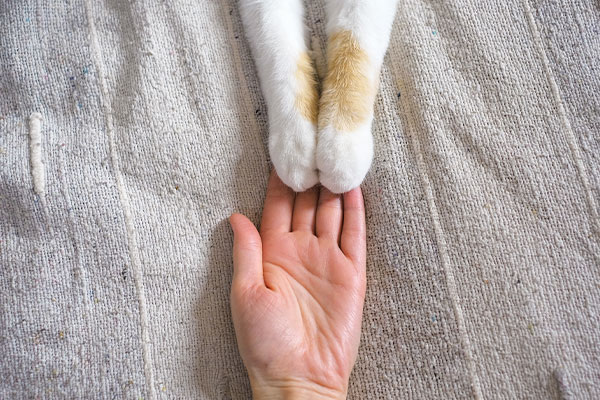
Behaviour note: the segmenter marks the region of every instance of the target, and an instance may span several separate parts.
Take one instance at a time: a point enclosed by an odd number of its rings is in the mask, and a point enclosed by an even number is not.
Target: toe
[[[329,126],[320,132],[317,150],[317,166],[319,170],[320,182],[333,193],[344,193],[359,186],[369,170],[373,155],[373,143],[369,125],[355,132],[339,132]]]

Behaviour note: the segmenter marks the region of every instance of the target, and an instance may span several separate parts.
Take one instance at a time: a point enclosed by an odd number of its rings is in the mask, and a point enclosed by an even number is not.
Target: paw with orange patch
[[[320,100],[318,126],[316,161],[321,183],[334,193],[342,193],[359,186],[369,170],[373,155],[373,140],[371,132],[371,126],[373,118],[373,105],[377,88],[377,73],[370,60],[368,55],[361,47],[350,31],[341,31],[330,36],[327,51],[328,55],[327,72]]]
[[[315,156],[316,148],[316,129],[319,97],[314,67],[309,55],[305,52],[300,54],[292,83],[293,102],[280,101],[277,107],[269,110],[269,121],[270,127],[269,148],[272,161],[279,176],[285,184],[297,192],[305,191],[319,182]]]

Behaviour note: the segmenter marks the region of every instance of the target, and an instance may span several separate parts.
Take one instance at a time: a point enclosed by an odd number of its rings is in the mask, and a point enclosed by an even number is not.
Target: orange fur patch
[[[328,67],[327,75],[324,81],[320,104],[320,120],[319,125],[325,125],[332,124],[337,131],[352,131],[367,120],[371,114],[376,91],[377,84],[369,78],[370,61],[368,56],[359,44],[350,31],[340,31],[330,36],[327,49]]]
[[[297,68],[295,76],[298,84],[298,91],[295,100],[295,107],[305,118],[315,124],[317,123],[318,109],[318,101],[319,97],[315,72],[315,70],[311,59],[307,53],[303,52],[300,56],[297,63]]]

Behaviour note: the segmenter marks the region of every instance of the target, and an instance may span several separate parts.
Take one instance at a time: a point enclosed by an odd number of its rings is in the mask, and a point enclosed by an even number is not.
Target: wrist
[[[346,389],[340,390],[328,387],[312,382],[295,379],[282,380],[278,381],[262,382],[259,383],[251,378],[251,385],[254,400],[334,400],[346,399]]]

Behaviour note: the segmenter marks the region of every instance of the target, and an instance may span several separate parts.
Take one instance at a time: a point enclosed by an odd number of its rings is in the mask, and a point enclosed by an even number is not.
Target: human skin
[[[241,214],[232,214],[230,221],[234,234],[233,258],[234,270],[231,292],[232,315],[240,354],[248,371],[254,399],[342,399],[346,397],[349,377],[357,356],[366,283],[366,236],[364,205],[360,187],[342,195],[336,195],[323,188],[313,188],[297,194],[283,184],[273,172],[269,181],[259,233],[251,221]]]

